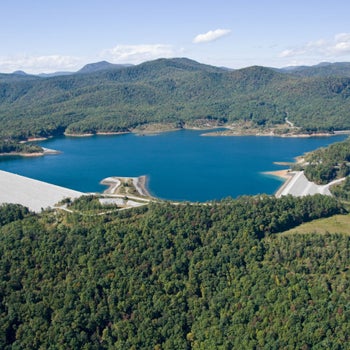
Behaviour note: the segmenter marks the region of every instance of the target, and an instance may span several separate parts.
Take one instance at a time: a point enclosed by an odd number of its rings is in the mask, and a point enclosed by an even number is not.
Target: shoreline
[[[12,156],[29,157],[40,157],[46,155],[60,154],[61,152],[61,151],[50,149],[42,147],[43,151],[41,152],[26,153],[20,152],[1,153],[0,152],[0,157]]]
[[[295,130],[295,133],[291,132],[283,132],[283,127],[291,129],[289,125],[279,125],[264,129],[260,129],[250,125],[239,125],[232,124],[216,125],[209,123],[204,123],[200,125],[185,123],[180,127],[171,123],[151,123],[128,129],[124,131],[106,132],[100,131],[89,133],[70,133],[64,132],[62,136],[71,137],[91,137],[97,135],[108,136],[128,134],[134,134],[140,136],[156,135],[166,132],[188,130],[203,131],[202,136],[218,137],[221,136],[246,136],[285,137],[300,138],[317,137],[327,137],[350,134],[350,130],[336,130],[332,132],[308,133],[301,133]],[[26,141],[40,141],[48,138],[31,138]],[[218,129],[226,129],[224,130],[217,131]]]
[[[137,193],[137,194],[143,197],[154,198],[150,193],[147,187],[147,178],[146,174],[138,177],[122,177],[114,176],[106,178],[100,181],[100,185],[101,184],[109,187],[103,191],[103,194],[119,195],[123,195],[127,196],[129,195],[133,196],[133,193],[128,193],[132,186]],[[122,190],[125,190],[125,193],[122,193]]]
[[[18,142],[21,143],[34,142],[39,141],[44,141],[48,139],[47,137],[29,137],[29,138],[23,141]]]
[[[301,133],[297,134],[277,134],[271,131],[265,133],[261,132],[253,132],[255,131],[249,132],[250,131],[244,132],[236,132],[230,129],[224,131],[211,131],[201,134],[201,136],[208,137],[239,137],[246,136],[267,137],[271,137],[294,138],[300,138],[323,137],[331,137],[341,135],[345,135],[350,134],[350,130],[344,131],[336,131],[333,133],[321,133],[305,134]]]
[[[68,133],[64,132],[63,135],[67,137],[91,137],[97,135],[108,136],[128,134],[132,132],[128,131],[122,131],[120,132],[105,132],[87,133],[80,134],[76,133]]]
[[[283,181],[283,182],[278,188],[275,192],[274,195],[276,198],[280,198],[282,194],[293,179],[295,175],[295,172],[292,172],[291,169],[284,169],[280,170],[263,172],[263,174],[271,176],[276,177]]]
[[[280,198],[284,192],[285,190],[290,184],[296,175],[295,171],[294,173],[287,170],[285,170],[283,174],[277,175],[277,174],[274,176],[279,176],[279,177],[284,179],[285,180],[279,188],[275,191],[274,195],[276,198]],[[281,172],[283,172],[282,170]]]
[[[110,187],[102,193],[118,194],[127,196],[138,195],[143,197],[154,198],[147,187],[148,177],[144,175],[137,177],[111,177],[103,180],[99,183]],[[296,177],[296,173],[288,169],[281,169],[283,170],[268,171],[260,173],[270,176],[278,177],[282,181],[280,186],[273,195],[277,197],[288,194],[299,195],[304,195],[309,192],[320,193],[316,191],[326,192],[326,190],[314,184],[310,184],[305,180],[300,180],[299,183],[302,183],[305,187],[303,191],[300,188],[296,189],[297,184],[287,191],[285,190],[290,184],[292,180]],[[43,152],[27,153],[14,152],[12,153],[2,153],[0,156],[5,156],[35,157],[53,154],[57,154],[62,153],[59,151],[43,148]],[[337,131],[331,134],[317,134],[305,135],[304,137],[326,137],[341,135],[346,135],[350,133],[350,130],[343,130],[341,131]],[[120,135],[135,132],[116,132],[114,133],[102,133],[78,135],[73,135],[77,137],[82,137],[98,135]],[[213,131],[208,133],[211,136],[250,136],[246,134],[224,135],[219,135],[219,133],[224,133],[227,131]],[[285,166],[291,166],[292,162],[273,162],[276,164]],[[256,134],[256,136],[288,137],[284,135],[268,135]],[[181,129],[173,129],[173,131],[182,130],[188,130],[190,129],[185,127]],[[298,135],[287,136],[289,137],[303,137],[299,135]],[[130,184],[125,184],[126,180],[130,180]],[[158,132],[167,132],[170,130],[162,130]],[[200,130],[200,128],[194,128],[191,130]],[[301,156],[297,157],[298,162]],[[72,135],[64,135],[67,136],[74,136]],[[120,193],[116,192],[120,190]]]
[[[44,154],[44,152],[25,153],[18,152],[12,152],[8,153],[0,153],[0,156],[3,157],[19,156],[20,157],[36,157],[43,156]]]
[[[281,179],[288,180],[292,176],[291,171],[291,169],[284,169],[280,170],[272,171],[263,172],[263,174],[268,175],[269,175],[280,178]]]
[[[150,193],[147,187],[148,177],[145,175],[141,175],[143,176],[139,176],[136,181],[134,179],[134,185],[137,191],[142,195],[148,197],[153,197]]]

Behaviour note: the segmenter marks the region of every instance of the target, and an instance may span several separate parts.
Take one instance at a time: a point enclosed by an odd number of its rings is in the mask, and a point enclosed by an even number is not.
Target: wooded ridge
[[[279,232],[316,218],[329,216],[344,211],[334,198],[319,195],[301,198],[285,197],[278,199],[264,195],[233,200],[229,199],[208,205],[154,203],[142,208],[93,216],[89,205],[88,214],[48,211],[36,215],[15,204],[0,206],[0,348],[5,349],[170,349],[233,349],[276,348],[307,349],[316,348],[339,349],[349,342],[349,236],[319,234],[280,236]]]
[[[70,213],[54,209],[35,214],[16,204],[0,205],[0,349],[313,349],[341,349],[349,342],[350,296],[349,279],[350,238],[343,234],[296,234],[283,236],[279,233],[315,219],[346,213],[350,194],[349,176],[346,181],[333,191],[346,202],[341,203],[334,197],[317,195],[298,198],[261,195],[201,204],[157,202],[135,209],[119,211],[101,211],[101,204],[91,196],[72,204],[77,210]],[[282,71],[263,67],[251,67],[235,71],[205,65],[186,59],[161,59],[136,66],[99,69],[93,66],[81,73],[47,77],[28,76],[24,74],[0,75],[0,115],[3,152],[37,151],[30,147],[17,148],[15,141],[32,137],[61,135],[65,132],[84,133],[127,131],[148,123],[172,123],[179,127],[201,119],[223,124],[243,120],[262,126],[283,123],[286,119],[308,132],[349,128],[350,78],[346,74],[347,64],[328,67],[329,76],[325,67]],[[305,155],[305,162],[300,165],[308,176],[321,183],[330,179],[348,175],[350,167],[349,140]]]
[[[0,74],[0,118],[1,126],[0,137],[4,139],[26,139],[30,137],[43,137],[61,135],[65,132],[75,134],[128,131],[148,123],[170,123],[178,127],[200,120],[216,121],[219,126],[239,121],[246,121],[262,127],[285,123],[285,118],[306,132],[341,130],[350,128],[350,81],[348,65],[333,64],[325,74],[323,66],[306,69],[284,70],[255,66],[237,70],[232,70],[206,65],[184,58],[152,60],[135,66],[115,66],[108,64],[83,70],[85,74],[79,73],[49,77],[41,77],[22,74]]]

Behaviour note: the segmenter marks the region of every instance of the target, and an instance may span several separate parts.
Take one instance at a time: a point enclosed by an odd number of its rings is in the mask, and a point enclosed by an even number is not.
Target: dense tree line
[[[199,205],[187,204],[154,203],[142,208],[95,216],[49,211],[36,215],[12,215],[8,206],[10,219],[0,224],[0,348],[5,349],[31,349],[35,348],[66,349],[275,349],[281,348],[302,349],[320,348],[341,349],[349,342],[349,237],[338,235],[308,235],[280,236],[277,232],[315,218],[339,213],[342,209],[334,198],[319,196],[301,198],[285,197],[278,199],[266,196],[256,196]]]
[[[331,189],[332,194],[343,201],[350,202],[350,178],[348,175],[345,180],[341,183],[337,185],[332,186]]]
[[[26,217],[30,215],[30,213],[28,209],[18,204],[6,204],[6,203],[0,205],[0,226],[7,224],[14,221],[21,220]]]
[[[348,176],[350,173],[350,138],[342,142],[335,143],[327,147],[318,149],[308,153],[303,157],[304,159],[302,163],[296,164],[294,168],[297,170],[303,170],[308,179],[318,184],[326,184],[337,178],[342,178]]]
[[[35,144],[29,143],[20,143],[10,140],[0,140],[0,154],[3,153],[32,153],[43,152],[43,149],[39,146]]]
[[[130,67],[114,68],[91,73],[43,78],[30,76],[0,75],[0,118],[2,125],[0,137],[9,138],[25,139],[29,137],[62,135],[65,131],[69,133],[87,133],[127,131],[145,123],[162,122],[170,123],[189,122],[212,117],[225,120],[229,123],[237,121],[248,121],[257,126],[269,126],[284,123],[286,116],[297,126],[303,128],[305,132],[330,131],[337,129],[349,129],[350,79],[347,75],[313,76],[286,74],[266,67],[253,67],[237,70],[230,70],[205,65],[183,58],[181,59],[161,59]]]

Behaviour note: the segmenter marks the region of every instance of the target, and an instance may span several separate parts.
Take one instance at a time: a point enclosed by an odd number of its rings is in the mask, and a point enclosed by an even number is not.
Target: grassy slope
[[[289,230],[282,233],[282,235],[301,234],[317,233],[319,234],[332,233],[330,234],[338,233],[350,235],[350,215],[336,215],[331,217],[315,220],[301,225]]]

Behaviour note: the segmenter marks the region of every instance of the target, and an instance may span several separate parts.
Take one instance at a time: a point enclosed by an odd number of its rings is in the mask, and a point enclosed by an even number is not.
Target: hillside
[[[350,234],[350,215],[335,215],[328,218],[324,218],[312,221],[283,232],[283,235],[302,234],[308,234],[311,232],[317,234],[341,234],[349,236]]]
[[[342,178],[348,176],[350,173],[350,138],[342,142],[335,143],[327,147],[318,149],[303,155],[303,159],[294,165],[294,170],[303,170],[309,180],[318,184],[327,184],[333,180]]]
[[[346,77],[350,77],[350,62],[339,62],[331,63],[327,62],[323,62],[313,66],[302,66],[288,67],[277,70],[279,71],[299,76],[313,76],[324,77],[331,76]]]
[[[257,196],[202,205],[155,203],[140,209],[93,215],[91,211],[76,213],[46,211],[37,216],[17,205],[0,206],[0,347],[5,350],[14,349],[191,349],[340,349],[349,342],[349,258],[350,254],[349,237],[338,234],[313,234],[281,236],[274,234],[304,222],[342,212],[335,199],[325,196],[316,196],[302,198]]]
[[[91,72],[43,78],[23,75],[0,75],[0,119],[2,126],[0,136],[4,138],[12,137],[22,139],[30,137],[59,135],[65,133],[88,133],[126,131],[147,123],[172,123],[176,126],[202,119],[214,120],[219,124],[241,121],[250,122],[258,126],[283,124],[286,117],[297,126],[307,131],[342,129],[350,129],[350,78],[335,76],[298,76],[294,74],[286,74],[266,67],[251,67],[234,71],[206,65],[184,58],[161,59],[134,66],[122,67],[112,67],[108,64],[98,65],[102,70],[90,66]]]
[[[100,61],[102,62],[98,62],[85,65],[85,66],[75,73],[81,74],[92,73],[104,70],[112,69],[116,69],[120,68],[121,69],[129,66],[131,65],[113,64],[112,64],[106,61]]]

